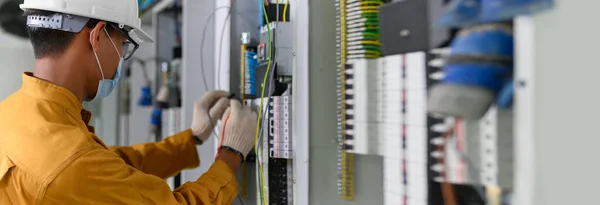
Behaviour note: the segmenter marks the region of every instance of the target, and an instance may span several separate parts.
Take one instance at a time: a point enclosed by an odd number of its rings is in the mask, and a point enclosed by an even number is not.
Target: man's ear
[[[102,35],[106,35],[104,32],[105,27],[106,29],[106,22],[102,21],[101,21],[97,23],[95,27],[91,29],[90,34],[90,42],[93,50],[97,52],[98,52],[100,47],[99,44],[100,40]]]

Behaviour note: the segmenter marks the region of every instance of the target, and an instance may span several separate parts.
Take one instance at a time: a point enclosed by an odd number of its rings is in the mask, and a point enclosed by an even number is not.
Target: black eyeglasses
[[[132,57],[135,52],[139,48],[139,44],[134,41],[129,34],[129,31],[132,29],[127,30],[126,28],[121,28],[116,24],[112,23],[108,23],[111,27],[115,29],[116,31],[127,39],[127,41],[122,44],[122,55],[125,61]]]

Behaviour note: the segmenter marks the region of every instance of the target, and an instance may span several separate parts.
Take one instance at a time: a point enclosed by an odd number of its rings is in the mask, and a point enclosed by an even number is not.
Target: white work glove
[[[223,114],[230,104],[228,96],[229,98],[230,93],[225,91],[211,91],[206,94],[199,100],[195,103],[193,119],[191,130],[192,130],[193,135],[203,142],[207,140],[213,131],[214,128],[218,121],[223,115]]]
[[[225,125],[225,130],[222,148],[227,149],[243,156],[243,160],[254,146],[257,122],[257,114],[250,109],[250,107],[244,106],[237,100],[231,100],[231,104],[223,116],[222,121]]]

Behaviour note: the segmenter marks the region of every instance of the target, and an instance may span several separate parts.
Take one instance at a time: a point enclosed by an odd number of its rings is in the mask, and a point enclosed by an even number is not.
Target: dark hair
[[[39,59],[47,57],[57,57],[63,54],[72,43],[74,39],[78,33],[74,33],[70,32],[51,29],[43,28],[37,28],[27,27],[27,29],[33,48],[36,59]],[[24,16],[34,15],[49,16],[55,14],[55,12],[31,9],[29,9],[24,12]],[[86,25],[89,28],[94,28],[99,21],[95,19],[90,19]],[[106,28],[108,32],[112,32],[112,27],[108,26]]]

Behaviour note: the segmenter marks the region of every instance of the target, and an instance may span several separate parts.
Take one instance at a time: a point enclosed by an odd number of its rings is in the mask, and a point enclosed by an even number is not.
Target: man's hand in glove
[[[200,100],[195,103],[192,126],[191,129],[194,136],[201,142],[203,142],[207,140],[213,131],[214,128],[218,121],[223,115],[223,114],[230,104],[230,99],[227,97],[231,94],[229,92],[221,91],[211,91],[204,95]]]
[[[230,108],[226,111],[222,118],[222,122],[225,123],[224,134],[221,149],[222,152],[232,152],[238,155],[242,162],[254,146],[257,122],[257,114],[248,107],[242,105],[238,100],[231,100]]]

